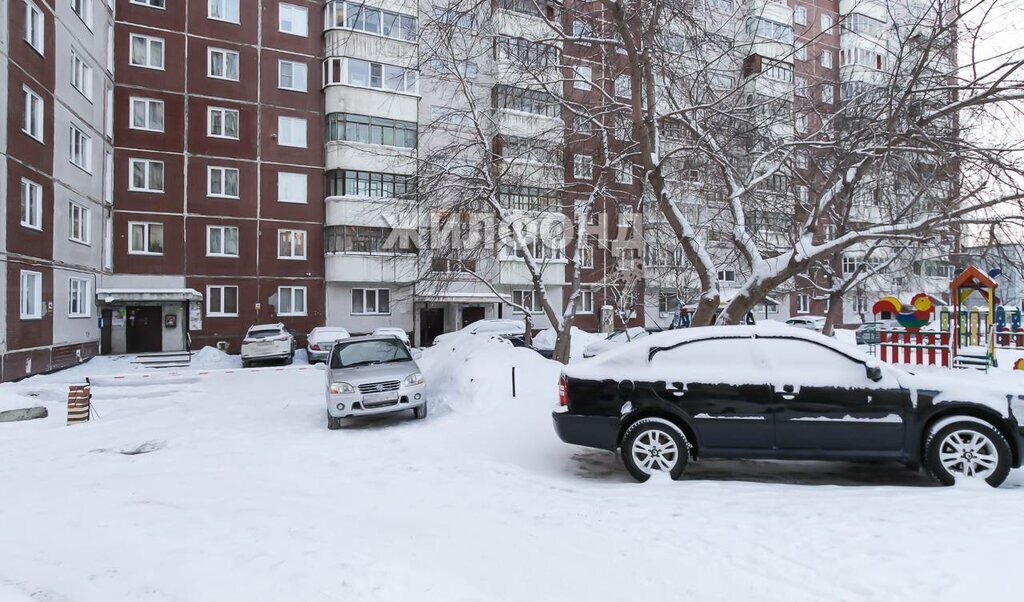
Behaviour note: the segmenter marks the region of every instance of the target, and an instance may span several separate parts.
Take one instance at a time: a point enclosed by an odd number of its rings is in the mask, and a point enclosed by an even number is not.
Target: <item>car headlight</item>
[[[415,373],[411,374],[404,379],[403,384],[406,386],[412,386],[416,385],[423,384],[424,380],[422,373]]]
[[[335,382],[330,384],[330,392],[333,394],[350,394],[355,392],[354,388],[351,384],[344,382]]]

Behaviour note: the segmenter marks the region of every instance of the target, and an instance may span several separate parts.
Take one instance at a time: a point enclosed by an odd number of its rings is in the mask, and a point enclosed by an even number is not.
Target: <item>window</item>
[[[390,289],[366,289],[352,288],[352,308],[351,313],[354,315],[369,315],[390,314]]]
[[[586,269],[590,269],[594,267],[594,245],[589,243],[581,246],[580,251],[580,267]]]
[[[84,206],[74,202],[68,202],[68,209],[69,228],[68,235],[69,240],[87,245],[90,243],[90,210]]]
[[[220,285],[218,286],[207,286],[207,296],[206,315],[209,317],[225,317],[238,316],[238,286]]]
[[[465,60],[459,60],[455,61],[440,59],[431,59],[429,63],[432,70],[443,75],[455,76],[467,79],[476,79],[479,75],[479,68],[476,62]]]
[[[33,3],[25,0],[25,9],[24,39],[41,55],[45,53],[45,28],[43,14],[41,10]]]
[[[341,140],[360,143],[415,148],[417,143],[417,124],[413,122],[400,121],[391,119],[344,113],[332,113],[327,115],[327,141],[337,141]]]
[[[580,90],[588,91],[592,89],[592,68],[590,67],[577,65],[572,67],[574,75],[573,88]]]
[[[863,34],[879,37],[883,35],[887,27],[887,22],[859,13],[851,12],[842,20],[841,25],[843,29],[854,33]]]
[[[22,131],[40,142],[43,142],[43,133],[44,129],[43,120],[43,102],[42,98],[26,86],[23,86],[23,116]]]
[[[833,54],[831,50],[823,50],[821,56],[821,65],[826,68],[832,68],[834,63]]]
[[[670,292],[662,291],[658,294],[659,314],[664,315],[674,314],[679,305],[677,292],[669,291]]]
[[[821,94],[822,102],[830,105],[834,103],[834,87],[831,83],[821,84]]]
[[[797,294],[797,313],[809,313],[810,309],[810,295],[806,294]]]
[[[806,133],[809,127],[809,123],[808,114],[800,113],[795,116],[795,128],[797,132],[802,133]],[[799,156],[798,158],[798,164],[799,162]]]
[[[803,61],[807,61],[807,46],[801,45],[800,47],[796,48],[795,52],[795,56],[797,60]]]
[[[551,117],[558,117],[560,113],[560,107],[551,95],[545,91],[514,87],[500,84],[493,87],[492,98],[492,108],[511,110]]]
[[[628,185],[633,183],[633,176],[632,163],[616,167],[615,172],[615,181],[620,184],[626,184]]]
[[[560,210],[563,204],[563,199],[558,191],[546,188],[526,186],[515,186],[501,185],[498,192],[498,199],[501,205],[509,209],[525,211],[531,211]]]
[[[364,5],[360,2],[347,2],[337,0],[327,3],[325,14],[325,28],[345,28],[405,41],[415,41],[417,33],[417,17],[384,10]],[[453,23],[462,26],[462,22],[445,19],[445,9],[433,7],[434,18],[440,23]],[[461,17],[468,18],[469,26],[472,26],[472,13],[461,13]]]
[[[398,66],[350,58],[336,57],[330,57],[325,60],[324,67],[324,85],[339,84],[345,84],[367,88],[409,93],[416,93],[417,89],[418,71]],[[463,63],[463,68],[468,74],[470,63]],[[444,67],[444,63],[440,63],[443,72],[448,72]],[[431,62],[436,68],[439,63]]]
[[[538,313],[544,310],[539,296],[535,295],[533,290],[512,290],[512,297],[513,303],[518,306],[527,308],[532,313]]]
[[[277,186],[279,202],[307,204],[308,175],[301,173],[297,173],[279,172]]]
[[[631,80],[629,75],[620,75],[615,80],[615,96],[622,98],[631,98]]]
[[[588,155],[574,155],[573,162],[573,174],[575,179],[582,180],[589,180],[593,178],[593,157]]]
[[[770,80],[788,83],[793,81],[793,70],[791,64],[772,61],[765,61],[762,73],[765,78]]]
[[[79,18],[91,31],[92,29],[92,0],[70,0],[70,4],[73,11]]]
[[[237,227],[229,226],[207,226],[207,256],[216,257],[238,257],[238,239],[239,231]]]
[[[239,0],[209,0],[208,5],[208,17],[211,19],[233,23],[237,24],[240,23],[239,8]]]
[[[69,150],[69,161],[74,165],[87,172],[91,172],[91,138],[74,125],[70,125]]]
[[[277,294],[277,314],[281,316],[302,316],[306,315],[306,287],[279,287]]]
[[[798,185],[796,188],[798,201],[802,204],[806,204],[809,199],[809,187],[802,185]]]
[[[68,317],[73,318],[86,318],[91,316],[90,287],[90,281],[82,278],[70,277],[68,283]]]
[[[307,77],[308,69],[306,64],[292,61],[279,60],[279,79],[278,88],[293,91],[307,92],[308,88],[307,81]]]
[[[553,67],[558,65],[559,53],[558,47],[553,45],[518,37],[498,36],[495,45],[495,59],[506,62],[525,69]]]
[[[734,270],[728,269],[723,269],[717,271],[717,277],[720,282],[735,282],[736,278],[736,274]]]
[[[327,196],[355,196],[379,198],[411,198],[415,193],[415,177],[408,175],[350,170],[332,170],[327,172],[326,191]]]
[[[791,25],[774,21],[761,17],[753,17],[746,20],[746,33],[752,34],[786,43],[791,43],[793,38],[793,30]]]
[[[363,226],[329,226],[324,228],[325,248],[325,253],[359,253],[382,254],[415,253],[418,249],[415,230],[397,230],[390,228]]]
[[[130,0],[130,3],[149,7],[153,8],[166,9],[166,0]]]
[[[796,77],[794,81],[794,91],[797,96],[806,97],[808,94],[808,85],[806,77]]]
[[[594,311],[594,299],[592,291],[585,290],[581,290],[578,299],[579,303],[578,304],[577,313],[584,314],[592,314]]]
[[[164,56],[165,44],[163,39],[154,37],[135,34],[131,34],[130,39],[130,65],[144,68],[164,70]]]
[[[160,100],[145,98],[131,97],[130,101],[131,111],[131,129],[159,132],[164,132],[164,114],[165,108],[164,101]]]
[[[210,166],[208,169],[208,197],[233,198],[239,198],[239,170],[235,168]]]
[[[828,33],[833,25],[833,21],[830,15],[824,13],[820,15],[820,20],[822,33]]]
[[[130,238],[129,243],[129,254],[158,255],[162,255],[164,251],[164,229],[163,224],[151,222],[129,222]]]
[[[631,205],[619,205],[617,208],[617,226],[622,227],[629,227],[633,225],[634,209]]]
[[[129,190],[139,192],[162,193],[164,190],[164,163],[160,161],[145,159],[129,158],[130,175]]]
[[[41,319],[43,314],[42,305],[42,274],[38,272],[21,270],[20,275],[20,318],[24,320],[29,319]]]
[[[278,259],[306,259],[306,243],[305,245],[306,232],[302,230],[278,230]]]
[[[287,4],[279,4],[279,31],[283,33],[304,37],[308,36],[308,12],[306,8]]]
[[[208,76],[212,78],[238,81],[239,77],[239,52],[216,48],[208,48]]]
[[[20,187],[20,198],[21,202],[20,221],[21,225],[25,227],[37,230],[42,230],[42,211],[43,207],[42,200],[42,187],[38,184],[26,179],[22,179]]]
[[[92,69],[79,55],[75,50],[70,51],[71,69],[71,84],[77,90],[87,99],[92,100],[92,86],[93,80]]]
[[[303,118],[290,117],[286,116],[278,116],[278,144],[284,146],[306,148],[307,144],[307,120]]]
[[[235,109],[231,109],[215,107],[208,107],[208,136],[213,137],[239,140],[239,111]]]
[[[807,25],[807,13],[806,8],[801,6],[794,7],[793,18],[794,23],[801,25]]]

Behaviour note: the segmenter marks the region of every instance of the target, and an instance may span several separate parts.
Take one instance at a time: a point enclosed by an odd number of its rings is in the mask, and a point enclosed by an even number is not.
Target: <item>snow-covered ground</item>
[[[425,422],[399,416],[352,422],[340,431],[326,430],[322,370],[307,366],[238,370],[236,359],[210,352],[190,370],[164,371],[130,368],[126,360],[102,358],[60,373],[0,386],[0,410],[40,402],[52,410],[49,419],[0,425],[0,600],[61,602],[160,601],[410,601],[843,600],[1014,600],[1024,531],[1024,474],[1016,470],[1004,487],[940,487],[898,466],[811,463],[707,462],[691,465],[687,481],[633,484],[613,454],[563,445],[550,428],[560,366],[524,349],[479,340],[450,350],[427,349],[421,361],[433,407]],[[86,425],[64,426],[63,390],[88,375],[95,376],[94,405],[99,417]]]

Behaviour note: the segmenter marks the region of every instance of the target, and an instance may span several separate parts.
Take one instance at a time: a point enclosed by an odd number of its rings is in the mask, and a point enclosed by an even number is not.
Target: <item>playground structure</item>
[[[998,306],[996,292],[998,285],[991,277],[975,267],[969,266],[950,283],[950,305],[945,305],[922,293],[915,296],[907,306],[894,297],[886,297],[876,302],[872,309],[874,315],[885,314],[892,315],[903,328],[879,330],[878,356],[881,361],[892,363],[986,369],[997,366],[996,349],[1024,350],[1024,331],[1021,308]],[[986,304],[968,307],[965,303],[975,292],[981,296]],[[937,319],[937,328],[927,328]]]

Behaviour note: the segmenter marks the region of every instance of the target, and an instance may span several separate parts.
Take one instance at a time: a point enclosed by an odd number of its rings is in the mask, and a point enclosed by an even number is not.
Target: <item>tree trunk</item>
[[[842,325],[842,293],[832,293],[829,297],[829,309],[826,314],[826,320],[823,327],[822,333],[828,336],[832,336],[836,325]]]
[[[532,336],[533,322],[532,317],[528,311],[524,315],[524,324],[525,328],[524,337],[524,342],[527,347],[532,347]]]
[[[569,362],[571,345],[571,327],[562,332],[559,332],[557,336],[553,353],[553,359],[561,363],[566,364]]]

